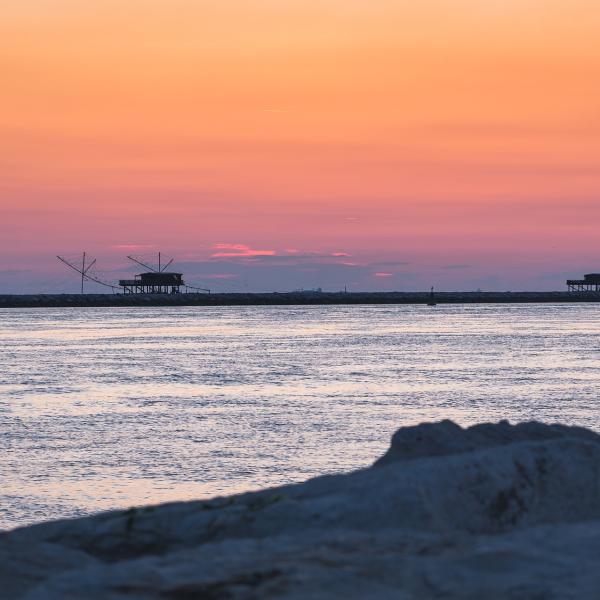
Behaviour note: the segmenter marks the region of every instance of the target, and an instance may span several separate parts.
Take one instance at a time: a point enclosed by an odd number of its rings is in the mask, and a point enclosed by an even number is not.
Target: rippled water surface
[[[400,426],[448,417],[463,425],[497,419],[560,421],[600,429],[600,305],[568,305],[413,306],[92,308],[0,310],[0,477],[0,528],[112,508],[244,491],[368,465],[387,448],[391,433]]]

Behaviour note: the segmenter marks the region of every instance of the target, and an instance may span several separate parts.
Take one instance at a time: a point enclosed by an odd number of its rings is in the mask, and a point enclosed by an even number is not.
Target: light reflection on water
[[[597,407],[600,377],[600,305],[578,305],[383,306],[87,308],[0,310],[0,477],[0,527],[11,527],[41,520],[83,514],[102,509],[244,491],[368,465],[386,449],[391,434],[398,426],[451,417],[462,425],[497,419],[560,421],[600,429]]]

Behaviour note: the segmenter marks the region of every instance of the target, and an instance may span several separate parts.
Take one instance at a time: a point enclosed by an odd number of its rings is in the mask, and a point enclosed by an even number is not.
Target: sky
[[[111,281],[135,269],[127,254],[151,261],[158,250],[171,257],[190,283],[223,291],[279,291],[295,289],[423,290],[432,285],[441,290],[524,290],[565,289],[565,278],[600,270],[600,11],[596,0],[175,0],[22,0],[0,4],[0,293],[76,291],[78,278],[56,259],[57,253],[75,261],[83,250],[97,259],[98,275]]]

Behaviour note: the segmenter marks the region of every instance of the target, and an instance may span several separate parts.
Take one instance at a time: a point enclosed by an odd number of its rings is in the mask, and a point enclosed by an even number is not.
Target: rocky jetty
[[[19,295],[0,295],[0,308],[98,307],[161,306],[237,306],[260,305],[325,305],[348,304],[426,304],[431,301],[430,292],[333,292],[299,291],[282,293],[210,293],[150,294],[47,294]],[[592,292],[563,292],[559,291],[537,292],[436,292],[434,301],[438,304],[506,303],[567,303],[600,302],[600,293]]]
[[[322,477],[300,484],[224,498],[117,511],[75,520],[46,523],[1,534],[0,539],[0,594],[2,598],[36,600],[154,599],[192,600],[280,598],[487,599],[600,598],[600,436],[588,430],[533,422],[512,426],[505,422],[463,429],[449,421],[400,429],[394,436],[389,451],[371,467],[348,474]]]

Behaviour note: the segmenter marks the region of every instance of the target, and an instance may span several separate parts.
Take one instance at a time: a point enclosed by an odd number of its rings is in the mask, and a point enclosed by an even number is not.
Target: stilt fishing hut
[[[132,256],[128,256],[129,259],[141,266],[151,269],[151,271],[136,275],[134,279],[126,280],[120,280],[119,284],[123,289],[123,294],[169,294],[180,293],[180,288],[185,285],[181,273],[167,272],[166,271],[173,261],[173,258],[163,265],[160,251],[158,254],[158,269]]]
[[[123,289],[123,293],[128,294],[156,294],[179,293],[181,286],[185,285],[181,273],[163,272],[146,272],[135,276],[135,278],[130,280],[120,280],[119,284]]]
[[[600,273],[593,273],[584,275],[584,279],[578,280],[567,280],[568,290],[574,292],[600,292]]]

